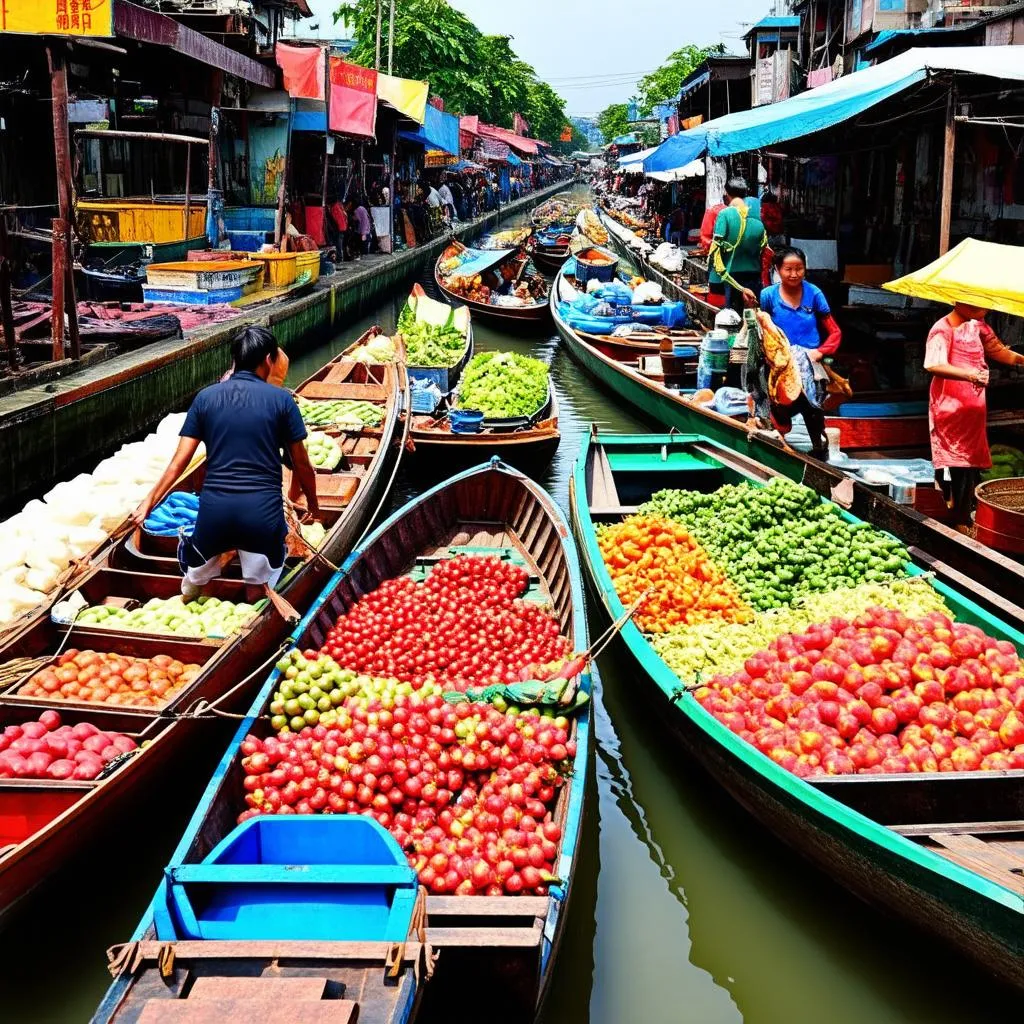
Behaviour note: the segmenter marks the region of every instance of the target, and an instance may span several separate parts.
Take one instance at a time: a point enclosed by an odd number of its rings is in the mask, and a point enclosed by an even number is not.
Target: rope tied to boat
[[[126,973],[135,974],[146,959],[146,951],[142,942],[135,940],[109,947],[106,952],[109,973],[116,979]],[[163,942],[160,947],[156,958],[161,977],[166,980],[173,976],[175,967],[175,952],[171,942]]]
[[[284,641],[261,663],[221,696],[212,701],[201,699],[197,700],[182,713],[162,712],[156,717],[177,720],[195,720],[219,717],[239,721],[248,718],[248,713],[234,713],[220,710],[219,705],[227,701],[250,682],[278,660],[292,645],[290,637]]]
[[[414,977],[418,986],[421,980],[421,972],[427,982],[432,978],[439,953],[434,952],[428,938],[427,889],[421,885],[418,889],[414,905],[407,938],[400,943],[393,943],[389,945],[385,960],[385,969],[389,978],[397,978],[401,971],[402,965],[406,958],[406,948],[409,936],[414,935],[418,941],[418,949],[413,964]]]

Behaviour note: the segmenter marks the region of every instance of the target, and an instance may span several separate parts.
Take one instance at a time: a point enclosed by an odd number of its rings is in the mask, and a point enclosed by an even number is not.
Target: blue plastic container
[[[483,412],[475,410],[451,409],[449,416],[449,421],[453,433],[472,434],[480,432],[484,416]]]
[[[673,357],[692,359],[698,357],[699,351],[697,347],[683,342],[675,341],[673,344]]]
[[[181,864],[167,868],[163,882],[168,915],[159,910],[155,919],[160,940],[180,938],[238,941],[250,940],[403,941],[407,936],[417,891],[417,877],[394,838],[373,819],[359,815],[265,816],[253,818],[236,827],[200,864]]]
[[[606,283],[615,280],[619,259],[605,249],[597,249],[606,258],[612,262],[593,263],[586,259],[582,252],[575,258],[576,268],[575,274],[577,282],[585,286],[591,279]]]

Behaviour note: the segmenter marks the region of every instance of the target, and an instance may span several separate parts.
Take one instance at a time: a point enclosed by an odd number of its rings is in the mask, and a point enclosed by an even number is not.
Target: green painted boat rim
[[[1024,915],[1024,897],[921,846],[847,806],[781,767],[719,722],[699,704],[691,693],[684,693],[680,699],[673,699],[671,695],[679,690],[680,679],[656,653],[631,619],[621,631],[621,636],[640,665],[673,707],[677,708],[730,755],[763,779],[764,783],[892,855],[956,882],[980,895]],[[586,434],[573,469],[571,499],[573,516],[578,526],[584,559],[610,616],[615,620],[625,612],[598,549],[596,533],[587,502],[585,470],[589,451],[595,443],[603,445],[653,443],[660,445],[694,439],[701,435],[596,435]],[[1022,636],[1003,623],[1002,632]],[[953,591],[959,601],[972,605],[969,599]],[[980,615],[991,618],[984,610],[975,606]]]

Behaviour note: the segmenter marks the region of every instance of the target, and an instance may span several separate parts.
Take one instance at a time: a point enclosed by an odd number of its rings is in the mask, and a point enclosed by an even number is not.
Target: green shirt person
[[[716,219],[713,238],[709,254],[709,279],[713,291],[724,290],[726,305],[741,313],[744,306],[756,306],[762,278],[762,253],[767,244],[767,236],[763,223],[747,206],[748,186],[743,178],[733,178],[726,185],[724,199],[726,206]]]

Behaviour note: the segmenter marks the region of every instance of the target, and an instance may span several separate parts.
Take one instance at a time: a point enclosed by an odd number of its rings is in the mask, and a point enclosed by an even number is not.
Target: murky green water
[[[851,1024],[999,1022],[1021,1019],[1020,1000],[938,944],[862,905],[769,837],[665,738],[656,715],[636,696],[639,686],[629,666],[614,650],[601,659],[595,706],[597,754],[572,902],[543,1024],[733,1024]],[[168,777],[135,819],[119,829],[115,843],[57,880],[0,935],[0,1022],[77,1022],[87,1020],[106,985],[104,949],[130,935],[229,735],[217,728],[193,750],[180,775]],[[582,433],[594,421],[609,431],[641,430],[645,424],[597,389],[549,335],[516,338],[477,324],[477,347],[512,349],[549,360],[560,403],[561,446],[542,481],[565,507],[569,473]],[[401,297],[397,297],[330,343],[293,361],[293,379],[302,379],[374,322],[391,331]],[[397,506],[414,493],[415,483],[402,476],[391,501]]]

